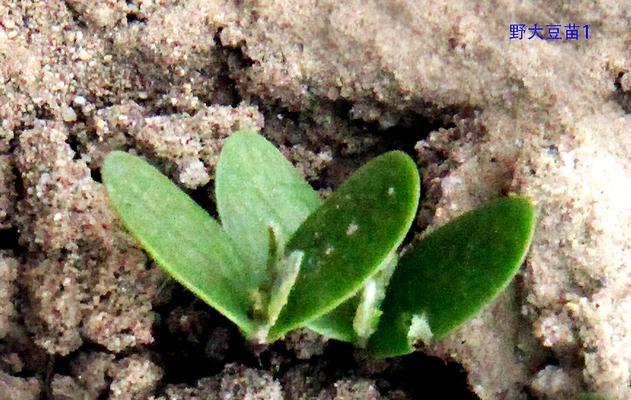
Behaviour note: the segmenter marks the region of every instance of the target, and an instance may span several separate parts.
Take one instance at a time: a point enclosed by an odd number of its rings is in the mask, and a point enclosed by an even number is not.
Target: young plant
[[[254,133],[234,133],[224,145],[217,168],[216,193],[221,226],[165,176],[140,158],[121,152],[113,152],[104,160],[103,177],[111,202],[127,228],[138,240],[144,249],[173,277],[239,326],[246,336],[258,342],[270,342],[330,311],[358,291],[403,240],[414,218],[419,196],[418,172],[412,160],[402,152],[389,152],[374,159],[361,168],[321,205],[317,195],[273,145]]]
[[[397,250],[414,218],[419,196],[419,177],[413,161],[402,152],[390,152],[374,159],[361,168],[324,202],[274,146],[258,135],[246,132],[232,134],[225,144],[217,166],[215,186],[221,226],[164,176],[141,159],[122,152],[111,153],[104,162],[103,176],[111,201],[125,225],[152,257],[177,280],[238,325],[247,337],[258,342],[272,342],[295,328],[306,326],[324,335],[366,347],[374,356],[387,357],[411,352],[416,341],[442,338],[477,313],[506,287],[524,260],[534,228],[534,209],[528,200],[517,197],[499,199],[477,210],[468,213],[426,235],[402,256],[399,267]]]
[[[495,200],[484,206],[463,215],[430,233],[410,247],[399,263],[396,248],[383,260],[356,295],[326,314],[307,322],[306,326],[322,335],[367,347],[373,355],[383,357],[410,353],[416,340],[440,339],[474,316],[504,290],[518,270],[527,252],[534,229],[535,213],[529,200],[516,196]],[[256,182],[256,192],[290,199],[291,194],[275,183],[274,179],[281,167],[265,171],[258,167],[264,161],[255,159],[250,149],[255,148],[249,141],[255,137],[240,136],[232,137],[224,147],[217,170],[217,201],[220,215],[224,215],[222,206],[240,204],[245,206],[237,213],[243,224],[271,215],[284,216],[291,220],[299,201],[282,202],[259,198],[256,204],[247,204],[247,199],[257,198],[248,192],[254,190],[250,182]],[[316,192],[305,183],[304,198],[317,198]],[[229,192],[224,186],[229,186],[234,198],[220,197],[221,192]],[[330,276],[333,281],[345,275]],[[388,193],[394,195],[396,190],[388,188]],[[289,168],[287,173],[293,172],[288,163],[283,163]],[[272,146],[270,152],[278,153]],[[259,229],[264,231],[263,223]]]
[[[529,200],[519,197],[498,198],[480,208],[466,213],[428,234],[403,255],[391,279],[382,308],[383,315],[376,331],[370,338],[368,346],[371,353],[379,357],[402,355],[413,351],[415,342],[441,339],[475,315],[505,289],[524,261],[534,229],[535,213]]]
[[[514,196],[494,200],[479,208],[471,211],[434,230],[408,248],[397,264],[396,254],[389,258],[358,294],[324,316],[309,322],[307,326],[320,334],[366,347],[373,356],[380,358],[402,355],[412,352],[416,343],[442,339],[477,314],[503,291],[517,272],[527,253],[534,230],[536,213],[530,201],[522,197]]]

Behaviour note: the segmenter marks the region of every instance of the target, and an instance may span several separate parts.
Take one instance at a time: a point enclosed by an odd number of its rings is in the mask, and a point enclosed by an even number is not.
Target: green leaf
[[[370,278],[357,294],[328,313],[314,320],[308,322],[307,327],[324,336],[338,340],[357,344],[361,347],[365,345],[369,337],[376,329],[381,313],[380,309],[388,283],[397,264],[398,260],[395,247],[375,274]]]
[[[353,324],[354,319],[361,300],[361,295],[356,295],[345,301],[334,309],[324,315],[310,321],[305,326],[323,336],[345,342],[354,343],[358,341],[358,336],[354,329]]]
[[[268,335],[272,340],[330,311],[357,292],[376,271],[389,255],[403,240],[414,218],[419,198],[419,180],[416,164],[404,153],[395,150],[375,158],[361,168],[346,181],[300,226],[287,244],[287,251],[302,251],[304,255],[300,272],[285,307]]]
[[[258,134],[247,132],[237,132],[230,137],[223,148],[217,168],[216,189],[218,208],[224,228],[241,247],[241,253],[246,257],[251,253],[250,262],[259,263],[267,257],[276,258],[276,250],[261,232],[274,228],[274,239],[284,244],[307,217],[318,208],[321,202],[316,192],[297,173],[295,169],[274,146]],[[341,340],[352,341],[356,339],[353,329],[353,320],[359,305],[360,293],[357,299],[349,299],[330,313],[306,325],[321,334]]]
[[[273,226],[281,254],[284,246],[292,235],[311,213],[320,206],[321,200],[311,186],[301,177],[293,166],[276,148],[262,136],[252,132],[242,131],[231,135],[224,145],[217,166],[215,187],[218,210],[224,230],[233,240],[242,256],[256,271],[260,281],[264,279],[270,248],[268,230]]]
[[[204,301],[223,314],[240,327],[246,335],[255,331],[256,324],[247,314],[251,307],[251,296],[260,283],[256,272],[242,260],[234,244],[215,220],[211,217],[186,194],[156,169],[140,158],[124,152],[116,151],[109,154],[105,159],[102,172],[104,181],[111,203],[126,227],[155,261],[173,277]]]
[[[480,208],[465,214],[430,233],[411,250],[403,256],[391,280],[382,309],[383,313],[377,332],[369,339],[369,351],[377,357],[388,357],[406,354],[413,351],[413,343],[420,338],[425,340],[442,338],[471,318],[503,291],[517,272],[525,257],[534,231],[536,213],[530,201],[519,196],[498,199]]]

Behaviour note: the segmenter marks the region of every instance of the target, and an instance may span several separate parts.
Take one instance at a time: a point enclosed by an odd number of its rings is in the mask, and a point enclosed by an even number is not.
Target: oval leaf
[[[440,339],[471,318],[503,291],[518,270],[526,255],[534,230],[536,213],[530,201],[520,197],[500,198],[485,206],[465,214],[430,233],[411,250],[403,256],[391,280],[382,309],[383,313],[377,330],[368,343],[371,354],[380,357],[388,357],[406,354],[413,351],[413,342],[417,339]]]
[[[174,278],[207,303],[230,319],[247,334],[254,332],[255,324],[247,315],[251,301],[249,296],[258,284],[254,272],[246,268],[233,243],[215,220],[211,217],[184,192],[156,169],[141,158],[117,150],[106,157],[103,167],[103,178],[111,203],[126,227],[155,261]]]
[[[217,166],[215,187],[218,210],[223,228],[233,240],[244,259],[258,271],[260,280],[264,279],[269,252],[269,228],[274,227],[277,241],[283,246],[308,216],[320,206],[321,201],[317,193],[298,173],[292,165],[276,148],[262,136],[252,132],[242,131],[231,135],[224,145]]]
[[[416,164],[404,153],[395,150],[375,158],[358,170],[312,214],[307,219],[287,243],[287,251],[300,251],[304,253],[303,262],[296,283],[291,292],[287,304],[269,334],[271,339],[275,339],[315,318],[327,313],[357,292],[404,238],[414,218],[419,196],[419,180]]]
[[[300,225],[321,203],[319,196],[277,149],[261,135],[251,132],[243,131],[232,134],[223,147],[217,167],[215,186],[218,208],[223,227],[240,247],[244,257],[250,254],[250,263],[261,263],[269,253],[269,241],[263,233],[271,226],[278,227],[275,232],[281,242],[285,244]],[[323,335],[340,340],[354,342],[356,337],[353,328],[353,322],[360,299],[360,295],[345,302],[329,313],[315,320],[309,321],[307,327]]]

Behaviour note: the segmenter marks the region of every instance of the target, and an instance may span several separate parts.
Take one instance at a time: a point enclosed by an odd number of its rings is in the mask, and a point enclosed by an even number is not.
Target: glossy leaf
[[[377,331],[369,340],[369,351],[377,357],[388,357],[406,354],[413,351],[413,342],[420,337],[440,339],[475,315],[504,289],[517,272],[526,255],[535,226],[535,211],[529,200],[519,197],[509,197],[496,200],[485,206],[465,214],[430,233],[402,257],[389,286],[382,310],[383,314]]]
[[[414,218],[419,196],[419,176],[414,162],[402,152],[394,151],[375,158],[358,170],[312,214],[305,221],[287,243],[287,252],[302,251],[304,256],[300,272],[285,307],[270,332],[270,339],[275,339],[315,318],[330,311],[357,292],[404,238]]]
[[[357,344],[363,346],[375,329],[381,313],[380,308],[385,295],[387,285],[398,262],[397,252],[398,244],[372,277],[366,283],[357,294],[326,314],[308,323],[307,327],[324,336],[338,340]]]
[[[353,326],[353,321],[361,300],[361,294],[356,294],[329,312],[319,317],[308,322],[306,327],[325,337],[345,342],[354,343],[358,341],[358,337]]]
[[[252,132],[242,131],[231,135],[224,145],[217,165],[215,186],[217,206],[223,228],[237,246],[241,255],[258,273],[261,281],[266,270],[263,266],[267,265],[270,250],[268,230],[273,227],[281,250],[291,236],[311,213],[317,209],[321,203],[319,196],[290,163],[275,147],[262,136]]]
[[[299,226],[321,203],[317,192],[303,179],[298,175],[295,169],[274,146],[261,136],[251,132],[237,132],[232,135],[224,145],[217,168],[216,189],[218,208],[223,225],[237,243],[238,238],[247,238],[240,242],[243,255],[252,253],[251,262],[260,263],[270,251],[269,242],[262,233],[271,226],[276,227],[274,235],[280,243],[286,243]],[[353,322],[359,304],[361,293],[355,298],[348,300],[328,314],[307,323],[308,327],[321,334],[340,340],[353,341],[357,340],[353,328]]]
[[[242,329],[246,335],[255,331],[256,323],[246,315],[251,306],[251,293],[259,286],[258,272],[241,258],[233,242],[215,220],[211,217],[186,194],[155,168],[142,159],[127,153],[117,151],[109,154],[105,159],[102,172],[110,201],[127,229],[131,232],[153,259],[174,278],[207,303],[230,319]]]

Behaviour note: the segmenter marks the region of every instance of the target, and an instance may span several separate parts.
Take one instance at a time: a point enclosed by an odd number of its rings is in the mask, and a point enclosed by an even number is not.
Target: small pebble
[[[75,112],[71,107],[65,106],[62,110],[62,117],[63,121],[68,122],[72,122],[76,121],[77,117],[76,113]]]

